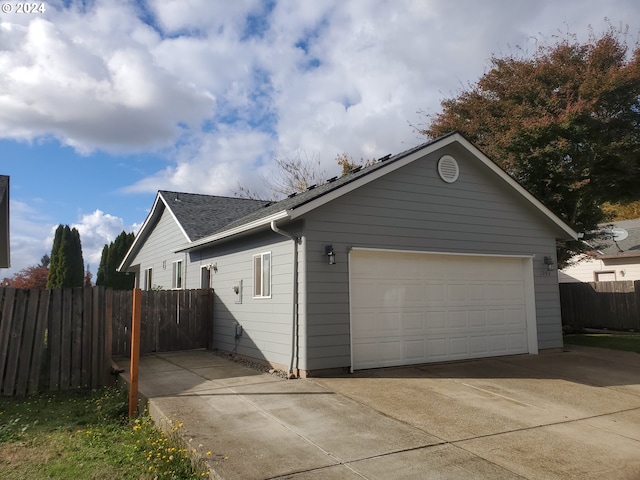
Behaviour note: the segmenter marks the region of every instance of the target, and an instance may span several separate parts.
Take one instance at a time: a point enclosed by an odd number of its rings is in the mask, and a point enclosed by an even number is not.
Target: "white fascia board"
[[[134,239],[134,241],[129,249],[120,265],[118,266],[117,271],[120,272],[125,271],[130,265],[130,257],[137,251],[139,244],[145,240],[148,235],[147,229],[149,228],[153,221],[159,214],[159,202],[162,201],[164,208],[168,210],[184,235],[188,241],[188,237],[182,227],[171,210],[169,209],[166,201],[158,191],[151,210]]]
[[[191,242],[191,240],[184,229],[180,222],[178,220],[171,208],[169,202],[164,198],[160,192],[159,191],[158,196],[162,198],[163,202],[170,213],[173,219],[178,226],[180,230],[185,237],[187,241],[187,242]]]
[[[573,239],[578,241],[578,233],[574,230],[550,210],[541,202],[498,166],[476,147],[461,135],[456,133],[453,137],[465,147],[473,153],[488,167],[527,200],[532,204]]]
[[[261,227],[267,225],[274,221],[290,217],[290,211],[284,210],[273,214],[222,232],[203,238],[199,240],[176,248],[172,253],[177,253],[189,251],[203,247],[207,245],[226,238],[253,230]]]

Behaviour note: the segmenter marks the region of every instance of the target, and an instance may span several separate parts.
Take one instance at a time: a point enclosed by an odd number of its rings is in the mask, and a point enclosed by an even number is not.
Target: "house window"
[[[598,272],[594,272],[595,274],[595,281],[598,282],[612,281],[616,281],[616,276],[615,271],[600,271]]]
[[[253,256],[254,262],[254,281],[253,298],[271,298],[271,253],[269,252]]]
[[[180,261],[173,262],[172,289],[183,289],[183,263],[180,259]]]
[[[152,268],[149,268],[144,270],[144,280],[143,289],[146,290],[150,290],[153,288],[152,285],[152,277],[153,279],[152,272]]]

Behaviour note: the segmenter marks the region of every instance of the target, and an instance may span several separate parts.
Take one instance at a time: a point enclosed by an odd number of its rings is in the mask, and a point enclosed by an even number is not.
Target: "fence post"
[[[129,417],[135,416],[137,410],[138,396],[138,375],[140,347],[141,311],[141,299],[142,291],[134,288],[132,298],[132,311],[131,334],[130,379],[129,402]]]

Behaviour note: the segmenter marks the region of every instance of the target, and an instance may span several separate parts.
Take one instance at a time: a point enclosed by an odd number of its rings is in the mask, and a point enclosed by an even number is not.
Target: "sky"
[[[0,279],[36,263],[50,251],[56,225],[66,224],[79,229],[85,261],[96,274],[102,248],[122,231],[136,231],[146,219],[158,189],[231,196],[242,187],[258,193],[266,192],[263,179],[273,169],[274,158],[304,156],[319,160],[328,178],[339,173],[335,156],[345,152],[355,160],[376,158],[403,151],[426,141],[415,129],[426,122],[425,113],[438,113],[442,99],[453,97],[483,76],[492,55],[528,54],[541,44],[549,44],[568,33],[585,42],[591,32],[598,36],[610,27],[627,29],[631,45],[639,40],[640,4],[637,0],[254,0],[57,0],[36,3],[36,11],[17,11],[24,3],[2,0],[0,18],[0,174],[10,175],[11,243],[11,269],[0,270]]]

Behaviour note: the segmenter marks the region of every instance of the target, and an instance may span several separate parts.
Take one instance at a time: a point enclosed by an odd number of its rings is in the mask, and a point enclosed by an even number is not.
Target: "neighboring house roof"
[[[640,218],[622,221],[599,225],[606,232],[612,229],[622,229],[628,233],[627,237],[616,242],[610,235],[606,235],[604,239],[598,242],[596,248],[597,258],[606,259],[632,257],[640,256]]]
[[[306,213],[429,154],[456,141],[470,151],[498,177],[551,221],[566,238],[578,239],[578,234],[529,192],[460,134],[454,132],[448,135],[410,149],[394,156],[389,155],[366,167],[356,167],[347,175],[332,178],[322,185],[313,185],[303,192],[295,194],[275,203],[261,201],[160,191],[151,211],[119,269],[128,269],[137,251],[161,214],[160,204],[169,209],[185,235],[185,244],[177,247],[176,252],[198,249],[217,241],[239,234],[262,228],[277,220],[295,220]],[[174,201],[177,194],[179,201]]]
[[[10,268],[10,251],[9,206],[10,199],[9,196],[9,176],[4,175],[0,175],[0,268]]]
[[[213,233],[233,221],[269,204],[269,201],[260,200],[225,197],[160,190],[157,195],[152,208],[125,257],[119,269],[127,268],[130,264],[128,263],[135,255],[161,216],[165,209],[169,211],[183,234],[186,242],[196,241]]]
[[[420,145],[394,156],[383,157],[372,165],[364,168],[357,167],[345,176],[332,178],[324,184],[310,186],[306,191],[292,195],[285,199],[257,210],[227,225],[211,235],[183,246],[176,251],[185,251],[195,249],[224,238],[260,227],[280,219],[294,219],[328,202],[422,157],[427,154],[451,143],[458,142],[467,148],[505,182],[559,227],[568,238],[578,239],[578,234],[574,230],[553,213],[541,202],[467,140],[457,131],[430,142]]]

